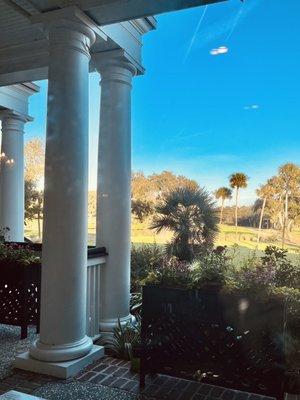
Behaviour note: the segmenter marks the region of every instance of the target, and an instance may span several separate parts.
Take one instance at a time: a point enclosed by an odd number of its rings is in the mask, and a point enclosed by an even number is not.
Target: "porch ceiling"
[[[30,19],[31,16],[50,11],[76,5],[81,9],[100,26],[122,21],[135,19],[154,15],[165,12],[214,3],[226,0],[158,0],[154,1],[144,0],[0,0],[0,29],[1,33],[0,42],[0,48],[42,39],[44,38],[43,32],[31,24]],[[147,20],[150,24],[152,20]]]
[[[44,13],[72,6],[77,6],[92,20],[99,26],[103,37],[99,37],[91,50],[92,54],[117,49],[124,49],[130,58],[134,61],[139,72],[144,72],[141,63],[141,41],[142,35],[155,27],[155,20],[152,16],[160,13],[228,0],[104,0],[0,0],[0,87],[26,81],[43,79],[47,78],[48,52],[48,43],[45,32],[40,28],[39,24],[32,24],[32,18]],[[107,41],[103,38],[107,36]]]

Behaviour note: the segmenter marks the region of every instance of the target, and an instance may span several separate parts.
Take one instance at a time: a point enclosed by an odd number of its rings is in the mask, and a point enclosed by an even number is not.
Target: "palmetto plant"
[[[156,214],[153,220],[152,228],[159,232],[166,228],[173,232],[173,238],[171,242],[167,247],[167,251],[181,260],[190,261],[194,258],[195,252],[201,248],[206,248],[212,245],[218,231],[217,222],[217,213],[215,205],[211,195],[206,191],[202,189],[185,187],[174,189],[164,196],[161,203],[156,208]]]
[[[221,207],[220,220],[220,224],[222,224],[223,216],[224,203],[226,199],[231,199],[232,197],[232,191],[230,188],[224,187],[220,187],[220,188],[216,190],[215,195],[216,199],[221,199]]]
[[[232,189],[235,189],[235,232],[236,239],[237,241],[237,236],[238,216],[238,202],[239,190],[242,188],[246,188],[247,186],[247,182],[248,178],[245,174],[240,172],[237,172],[232,174],[229,178],[230,185]]]
[[[123,326],[118,318],[118,325],[114,329],[113,337],[108,338],[102,342],[105,346],[115,357],[127,360],[132,360],[134,356],[134,350],[140,346],[141,328],[141,319],[139,315],[136,315],[136,319],[135,322],[129,322]]]

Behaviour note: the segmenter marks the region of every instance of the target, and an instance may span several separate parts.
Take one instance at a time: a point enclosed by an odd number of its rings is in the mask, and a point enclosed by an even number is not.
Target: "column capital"
[[[137,69],[134,63],[124,50],[120,49],[119,50],[115,50],[98,53],[93,54],[93,59],[92,57],[93,64],[101,76],[101,81],[108,80],[124,83],[131,85],[132,77],[136,75]]]
[[[107,37],[103,32],[91,19],[76,6],[71,6],[58,10],[52,11],[34,16],[31,20],[33,24],[40,24],[41,28],[46,32],[49,40],[50,48],[54,48],[56,50],[68,48],[71,48],[81,52],[90,57],[89,47],[95,42],[97,37],[107,41]]]
[[[8,110],[1,110],[0,113],[0,119],[2,122],[2,131],[14,131],[23,132],[23,128],[25,123],[33,121],[33,118],[27,115],[16,112],[17,111],[6,109]]]

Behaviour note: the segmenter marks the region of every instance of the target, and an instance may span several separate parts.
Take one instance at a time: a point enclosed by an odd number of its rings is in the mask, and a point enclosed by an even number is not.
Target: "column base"
[[[27,394],[19,392],[19,391],[12,390],[5,393],[0,396],[0,399],[7,400],[43,400],[42,398]]]
[[[123,325],[124,325],[132,320],[132,316],[130,313],[129,315],[121,318],[101,319],[100,318],[99,329],[101,336],[105,335],[109,334],[108,335],[113,333],[115,327],[117,327],[118,323],[119,320],[122,326]]]
[[[28,351],[17,356],[14,362],[14,367],[17,368],[33,372],[52,376],[64,379],[66,379],[76,375],[84,368],[90,364],[104,356],[104,347],[100,346],[94,345],[89,353],[84,356],[84,357],[69,361],[59,362],[47,362],[38,360],[31,357],[30,356]]]
[[[51,362],[60,362],[67,361],[83,357],[90,352],[93,346],[92,339],[86,335],[82,339],[78,341],[60,345],[51,345],[43,343],[39,340],[36,340],[31,347],[29,352],[31,357],[38,360],[42,361]]]

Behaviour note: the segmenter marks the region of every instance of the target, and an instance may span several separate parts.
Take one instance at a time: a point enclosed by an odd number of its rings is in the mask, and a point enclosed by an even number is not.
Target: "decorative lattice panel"
[[[259,300],[246,296],[240,296],[193,290],[186,290],[152,287],[145,287],[143,291],[141,384],[143,384],[145,374],[159,372],[218,385],[279,398],[283,398],[284,374],[285,368],[283,347],[284,303],[278,299]]]
[[[25,331],[28,325],[38,325],[39,321],[40,305],[40,294],[41,268],[40,264],[32,264],[27,266],[23,266],[14,264],[0,264],[0,323],[19,326]]]

